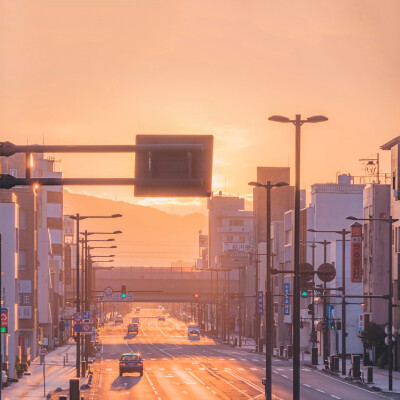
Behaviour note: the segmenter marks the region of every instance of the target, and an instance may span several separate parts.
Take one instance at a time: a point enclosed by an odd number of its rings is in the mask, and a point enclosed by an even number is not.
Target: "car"
[[[163,315],[159,315],[158,317],[158,321],[165,321],[165,316]]]
[[[121,315],[117,315],[117,317],[115,319],[115,324],[119,323],[123,323],[123,317]]]
[[[134,323],[132,323],[128,325],[128,334],[133,333],[138,333],[138,324]]]
[[[134,323],[139,324],[139,317],[132,317],[132,323]]]
[[[136,313],[139,313],[140,311],[140,307],[136,307]]]
[[[200,336],[200,332],[199,325],[195,323],[190,323],[188,326],[188,335],[189,337],[193,335],[194,336]]]
[[[8,377],[6,372],[2,370],[1,384],[1,388],[7,387],[8,385]]]
[[[130,373],[139,372],[141,377],[142,375],[143,377],[143,362],[141,358],[141,355],[137,353],[123,353],[119,361],[119,376],[123,376],[123,373]]]

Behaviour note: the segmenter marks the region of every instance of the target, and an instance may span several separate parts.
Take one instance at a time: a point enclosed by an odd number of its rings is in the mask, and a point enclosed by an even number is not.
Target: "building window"
[[[245,236],[239,236],[239,242],[245,242]]]
[[[51,203],[62,204],[63,197],[63,193],[58,191],[47,191],[47,203]]]
[[[19,229],[27,229],[27,213],[25,209],[21,208],[19,208]]]
[[[229,225],[232,226],[243,226],[244,224],[244,220],[240,219],[231,219],[233,220],[229,220]]]
[[[48,217],[47,220],[47,227],[50,229],[55,229],[62,230],[63,225],[62,224],[62,218]]]
[[[285,245],[289,245],[292,244],[292,230],[289,230],[285,231]]]
[[[228,237],[227,235],[227,241],[229,242],[233,242],[233,236],[229,235]]]
[[[20,250],[19,253],[18,268],[21,270],[26,270],[27,268],[27,251],[25,250]]]

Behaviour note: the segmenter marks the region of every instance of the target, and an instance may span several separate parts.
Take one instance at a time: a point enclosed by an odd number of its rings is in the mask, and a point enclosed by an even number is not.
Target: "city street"
[[[94,365],[95,375],[89,396],[90,400],[123,397],[128,398],[163,399],[262,399],[264,395],[264,388],[261,381],[265,373],[263,356],[217,343],[213,340],[203,336],[200,340],[194,339],[188,340],[186,324],[167,315],[166,322],[158,321],[159,310],[143,310],[139,313],[125,316],[123,324],[108,323],[100,334],[101,348],[101,356]],[[301,368],[301,398],[309,400],[330,399],[357,399],[400,398],[397,394],[388,395],[372,392],[306,367]],[[273,359],[273,394],[279,399],[292,399],[292,362]],[[122,353],[131,351],[140,353],[144,361],[144,373],[142,378],[138,373],[119,376],[118,361]],[[140,316],[140,327],[138,335],[127,335],[127,326],[133,316]]]

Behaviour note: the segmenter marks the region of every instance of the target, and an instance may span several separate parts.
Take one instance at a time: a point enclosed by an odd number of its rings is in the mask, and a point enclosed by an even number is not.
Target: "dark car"
[[[134,323],[132,323],[128,325],[128,334],[133,333],[138,333],[138,324]]]
[[[141,377],[142,375],[143,377],[143,362],[141,358],[140,354],[130,353],[126,353],[121,356],[119,363],[119,375],[123,377],[123,373],[130,373],[139,372]]]
[[[164,321],[165,323],[165,316],[163,315],[159,315],[158,317],[158,321]]]

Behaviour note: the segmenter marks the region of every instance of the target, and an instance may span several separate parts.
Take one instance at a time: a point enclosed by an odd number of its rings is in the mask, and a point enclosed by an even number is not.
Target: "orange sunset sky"
[[[395,0],[133,0],[84,1],[0,0],[0,139],[16,143],[77,144],[132,144],[136,134],[213,134],[215,138],[213,190],[248,196],[252,192],[246,183],[255,179],[256,166],[294,166],[294,126],[268,122],[267,116],[277,114],[293,117],[297,113],[307,116],[322,114],[329,118],[329,122],[304,126],[302,140],[302,186],[307,189],[312,183],[334,181],[337,171],[360,175],[364,172],[358,159],[374,155],[382,144],[399,135],[400,83],[400,1]],[[62,159],[61,167],[66,177],[127,177],[133,175],[133,155],[56,155]],[[174,212],[205,211],[205,201],[193,199],[134,199],[133,188],[91,188],[71,187],[72,191],[143,204],[162,204],[165,210]],[[383,170],[389,173],[389,153],[381,152]]]

